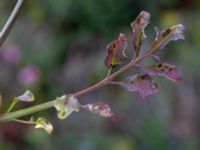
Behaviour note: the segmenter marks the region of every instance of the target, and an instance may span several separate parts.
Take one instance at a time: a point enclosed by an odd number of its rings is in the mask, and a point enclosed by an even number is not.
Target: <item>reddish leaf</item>
[[[141,13],[137,16],[136,20],[134,20],[131,24],[133,32],[133,39],[132,43],[135,50],[135,59],[139,54],[139,53],[142,43],[142,41],[145,37],[146,39],[146,36],[144,32],[145,27],[148,25],[150,18],[150,13],[149,13],[145,11],[141,11]]]
[[[186,39],[185,38],[183,34],[183,32],[185,28],[182,24],[177,24],[179,25],[172,26],[171,28],[161,31],[157,28],[155,28],[156,34],[156,38],[152,45],[151,46],[150,51],[153,51],[157,49],[158,47],[158,49],[162,49],[166,47],[169,43],[170,41],[174,41]]]
[[[176,66],[175,66],[165,63],[161,64],[158,64],[147,66],[146,65],[145,69],[149,75],[156,75],[163,76],[174,82],[180,83],[179,82],[181,81],[181,78],[179,72],[177,70]]]
[[[82,106],[84,108],[90,111],[103,117],[114,117],[114,113],[112,111],[110,107],[107,103],[103,102],[98,102],[100,103],[89,104]]]
[[[124,34],[120,33],[120,34],[117,40],[114,41],[107,45],[107,55],[104,62],[105,64],[108,68],[112,68],[123,63],[126,59],[127,58],[124,52],[127,46],[128,46],[126,38]]]
[[[129,77],[126,79],[121,83],[122,87],[123,87],[129,91],[132,92],[139,92],[140,96],[142,96],[144,98],[149,95],[156,94],[159,90],[158,91],[158,86],[156,82],[152,80],[151,76],[150,76],[147,74],[143,75],[137,75]]]

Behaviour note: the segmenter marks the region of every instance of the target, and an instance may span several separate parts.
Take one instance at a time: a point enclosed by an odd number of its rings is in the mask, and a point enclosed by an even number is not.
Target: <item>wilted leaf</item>
[[[163,76],[175,82],[179,83],[181,80],[180,74],[178,72],[176,66],[175,66],[165,63],[161,64],[158,64],[146,66],[145,69],[149,75],[156,75]]]
[[[93,113],[97,114],[103,117],[113,117],[114,115],[114,114],[111,109],[109,105],[107,103],[103,102],[98,102],[100,103],[88,104],[83,106],[83,108],[85,108]]]
[[[129,77],[122,82],[121,85],[123,87],[129,91],[134,92],[139,92],[140,96],[142,96],[144,98],[149,95],[156,94],[159,90],[158,91],[158,86],[156,82],[152,80],[151,76],[150,76],[147,74],[143,75],[137,75]]]
[[[112,68],[123,63],[126,59],[127,58],[124,52],[127,46],[128,46],[126,38],[124,34],[120,33],[120,34],[117,40],[114,41],[107,45],[107,55],[104,62],[105,64],[108,68]]]
[[[65,95],[61,97],[59,97],[57,98],[54,104],[54,108],[55,107],[57,111],[57,115],[59,119],[64,119],[68,117],[73,111],[78,112],[80,107],[80,105],[77,99],[72,95]]]
[[[49,134],[51,134],[53,130],[53,126],[52,125],[47,119],[41,117],[37,119],[35,123],[36,123],[35,128],[42,128]]]
[[[144,30],[147,25],[148,25],[150,18],[150,13],[149,13],[145,11],[141,11],[141,13],[137,16],[136,20],[134,20],[131,24],[133,32],[133,39],[132,43],[135,50],[135,59],[139,54],[139,53],[142,43],[143,39],[147,37],[146,36]]]
[[[13,99],[16,100],[26,102],[31,102],[35,100],[33,93],[31,91],[27,90],[23,95],[16,97]]]
[[[186,39],[185,38],[183,34],[183,32],[185,28],[182,24],[177,24],[179,25],[172,26],[171,28],[161,31],[157,28],[155,28],[156,34],[156,38],[152,45],[151,46],[150,51],[153,51],[157,49],[158,47],[158,49],[162,49],[166,47],[169,43],[170,41],[174,41]]]

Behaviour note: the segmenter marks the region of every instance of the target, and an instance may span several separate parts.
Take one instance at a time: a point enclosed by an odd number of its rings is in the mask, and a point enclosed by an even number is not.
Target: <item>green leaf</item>
[[[135,50],[135,59],[138,56],[141,48],[142,42],[146,37],[145,32],[144,33],[145,28],[149,23],[150,17],[150,13],[149,13],[145,11],[141,11],[141,12],[137,17],[131,24],[131,25],[133,32],[133,38],[132,43]]]
[[[14,100],[26,102],[33,102],[35,99],[33,93],[30,91],[28,90],[22,95],[14,98]]]
[[[57,111],[57,115],[59,119],[64,119],[68,117],[71,113],[75,111],[76,112],[78,112],[80,108],[80,105],[77,99],[72,95],[64,95],[62,96],[57,98],[54,104],[54,108],[55,107]]]
[[[53,130],[53,127],[51,123],[46,119],[42,117],[40,117],[36,120],[35,124],[36,122],[35,128],[41,128],[45,130],[48,134],[51,134]]]

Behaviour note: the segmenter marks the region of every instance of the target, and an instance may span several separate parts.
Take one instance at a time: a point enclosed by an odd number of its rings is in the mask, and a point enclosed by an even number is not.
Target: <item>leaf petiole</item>
[[[14,107],[17,103],[17,102],[21,101],[19,99],[15,98],[11,104],[6,112],[7,113],[11,112]]]
[[[110,76],[112,72],[112,68],[109,68],[108,72],[106,77],[109,78],[109,76]]]
[[[17,119],[12,119],[12,121],[25,124],[34,125],[37,123],[31,119],[28,121]]]

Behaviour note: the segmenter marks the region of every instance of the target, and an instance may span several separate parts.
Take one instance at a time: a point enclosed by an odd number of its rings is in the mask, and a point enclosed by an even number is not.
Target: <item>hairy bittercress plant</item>
[[[87,110],[102,117],[105,117],[115,119],[114,114],[111,109],[107,102],[103,101],[96,103],[88,104],[84,104],[80,103],[80,97],[84,95],[88,94],[105,86],[109,84],[120,86],[127,90],[131,92],[138,92],[140,96],[144,98],[147,96],[155,94],[159,91],[158,84],[154,81],[153,76],[158,76],[165,77],[170,80],[176,83],[179,83],[181,79],[180,75],[177,70],[176,66],[166,63],[161,62],[159,57],[155,53],[158,49],[163,49],[172,41],[180,40],[184,39],[183,30],[184,32],[184,26],[180,24],[171,27],[162,31],[158,30],[158,28],[155,28],[156,33],[156,37],[154,41],[150,45],[148,49],[141,51],[144,42],[147,37],[145,34],[145,28],[149,23],[150,17],[150,13],[143,11],[137,16],[136,20],[131,23],[133,34],[132,42],[131,46],[133,50],[134,55],[130,62],[126,64],[123,63],[128,59],[125,53],[125,49],[128,47],[128,42],[125,34],[120,33],[118,38],[107,45],[107,54],[104,62],[106,67],[108,68],[108,72],[105,78],[101,81],[90,87],[75,93],[65,95],[58,97],[54,100],[38,105],[23,109],[11,112],[15,105],[19,102],[31,102],[35,100],[34,95],[29,91],[27,91],[23,94],[14,98],[12,103],[8,109],[4,114],[0,115],[0,123],[6,122],[13,121],[21,123],[31,124],[35,126],[35,128],[43,128],[46,132],[50,134],[53,130],[53,126],[47,119],[40,117],[36,119],[32,117],[28,121],[22,120],[17,119],[19,118],[28,115],[50,108],[56,108],[58,119],[65,119],[70,116],[74,112],[79,112],[83,109]],[[134,74],[128,77],[121,81],[115,81],[114,79],[126,71],[136,66],[140,67],[143,73]],[[156,60],[155,64],[140,65],[139,62],[148,56],[153,58]],[[121,65],[121,68],[115,72],[113,72],[113,68]]]

